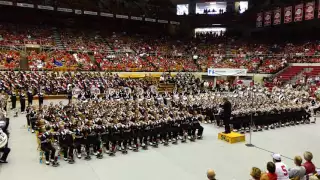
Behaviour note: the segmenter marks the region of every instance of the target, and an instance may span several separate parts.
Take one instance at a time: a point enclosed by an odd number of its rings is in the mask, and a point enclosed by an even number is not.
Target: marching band
[[[125,154],[130,150],[136,151],[150,147],[157,147],[161,144],[166,146],[180,142],[194,141],[202,138],[204,129],[200,123],[213,123],[222,126],[221,116],[223,112],[221,105],[226,97],[231,103],[232,111],[230,122],[234,131],[247,132],[253,127],[253,131],[259,131],[304,123],[310,123],[310,116],[320,109],[316,102],[310,104],[309,93],[302,88],[288,86],[282,89],[275,87],[270,91],[266,88],[259,85],[248,87],[241,86],[233,92],[213,92],[201,85],[202,81],[197,80],[189,74],[185,76],[180,75],[170,80],[175,83],[175,89],[171,92],[159,93],[151,79],[124,79],[108,73],[83,73],[79,72],[75,74],[67,73],[33,73],[19,72],[15,74],[11,72],[1,73],[0,87],[3,91],[10,92],[13,100],[16,91],[20,91],[21,112],[25,111],[26,96],[28,100],[27,109],[27,120],[32,132],[38,129],[41,150],[45,153],[46,164],[59,165],[55,155],[58,147],[63,154],[63,158],[71,164],[75,162],[74,156],[80,158],[84,155],[86,160],[90,160],[93,155],[101,160],[104,152],[113,157],[119,151]],[[58,104],[43,105],[44,94],[60,94],[67,94],[69,101],[68,105]],[[32,98],[37,93],[39,97],[39,109],[32,106]]]

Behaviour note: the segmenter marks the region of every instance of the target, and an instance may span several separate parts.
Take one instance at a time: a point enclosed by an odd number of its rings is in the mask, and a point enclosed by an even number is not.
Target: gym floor
[[[210,168],[214,169],[217,175],[217,179],[226,180],[243,180],[250,179],[250,174],[251,167],[255,166],[265,171],[267,162],[272,160],[271,156],[271,152],[281,153],[284,156],[283,161],[290,167],[294,166],[292,159],[295,155],[303,155],[303,151],[311,151],[314,156],[314,163],[319,166],[320,162],[320,144],[318,144],[320,137],[320,121],[315,124],[301,125],[260,132],[256,132],[252,134],[252,143],[257,147],[246,147],[245,143],[229,144],[217,139],[217,134],[223,130],[218,128],[211,124],[204,124],[204,138],[195,142],[189,142],[185,144],[171,145],[167,147],[160,145],[159,148],[150,148],[146,151],[142,150],[135,152],[130,151],[126,156],[118,152],[115,157],[110,157],[106,155],[101,160],[93,157],[91,161],[80,160],[76,159],[76,163],[72,165],[61,161],[59,167],[47,166],[39,163],[39,153],[37,149],[36,136],[27,131],[25,114],[20,114],[14,119],[13,112],[9,112],[10,120],[10,132],[11,132],[9,145],[12,151],[8,158],[9,163],[0,165],[0,175],[1,179],[14,180],[51,180],[64,179],[87,180],[104,180],[108,179],[117,180],[197,180],[206,179],[206,170]],[[57,100],[45,101],[45,105],[51,102],[57,103]],[[249,140],[248,133],[245,138]],[[37,104],[37,100],[33,103]]]

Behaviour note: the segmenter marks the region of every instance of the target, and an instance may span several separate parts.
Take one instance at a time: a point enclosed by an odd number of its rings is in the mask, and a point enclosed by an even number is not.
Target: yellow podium
[[[218,135],[218,139],[225,141],[231,144],[240,142],[244,142],[245,140],[245,135],[238,133],[232,132],[228,134],[226,134],[222,132],[223,133],[219,133]]]

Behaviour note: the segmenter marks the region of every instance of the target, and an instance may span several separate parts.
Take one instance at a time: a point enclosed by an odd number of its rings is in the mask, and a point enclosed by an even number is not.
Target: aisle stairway
[[[53,36],[56,46],[59,50],[64,50],[65,49],[64,46],[61,41],[59,32],[58,32],[56,28],[55,27],[51,30],[53,30]]]
[[[20,69],[23,70],[29,70],[28,59],[27,58],[27,54],[24,52],[21,53],[20,65]]]
[[[277,75],[278,80],[283,81],[288,81],[292,79],[300,73],[306,68],[308,67],[306,66],[291,66],[289,67]]]

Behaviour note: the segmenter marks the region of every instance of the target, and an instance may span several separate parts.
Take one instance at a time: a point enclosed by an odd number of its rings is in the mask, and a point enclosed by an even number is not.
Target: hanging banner
[[[278,8],[274,10],[274,19],[273,23],[274,25],[278,25],[281,24],[281,8]]]
[[[284,23],[291,23],[292,21],[292,6],[288,6],[290,7],[285,7],[284,10]]]
[[[303,20],[303,4],[299,4],[295,6],[295,11],[294,22],[298,22]]]
[[[256,23],[256,27],[262,27],[263,15],[263,13],[259,13],[257,14]]]
[[[245,69],[237,69],[221,68],[208,68],[208,76],[245,76],[247,75],[247,71],[249,70]]]
[[[271,24],[271,13],[272,15],[271,11],[267,11],[266,13],[265,11],[264,18],[264,26],[270,26]]]
[[[315,8],[315,2],[313,1],[314,2],[310,2],[306,3],[305,8],[305,20],[310,20],[314,19],[314,15],[315,11],[314,12]]]

